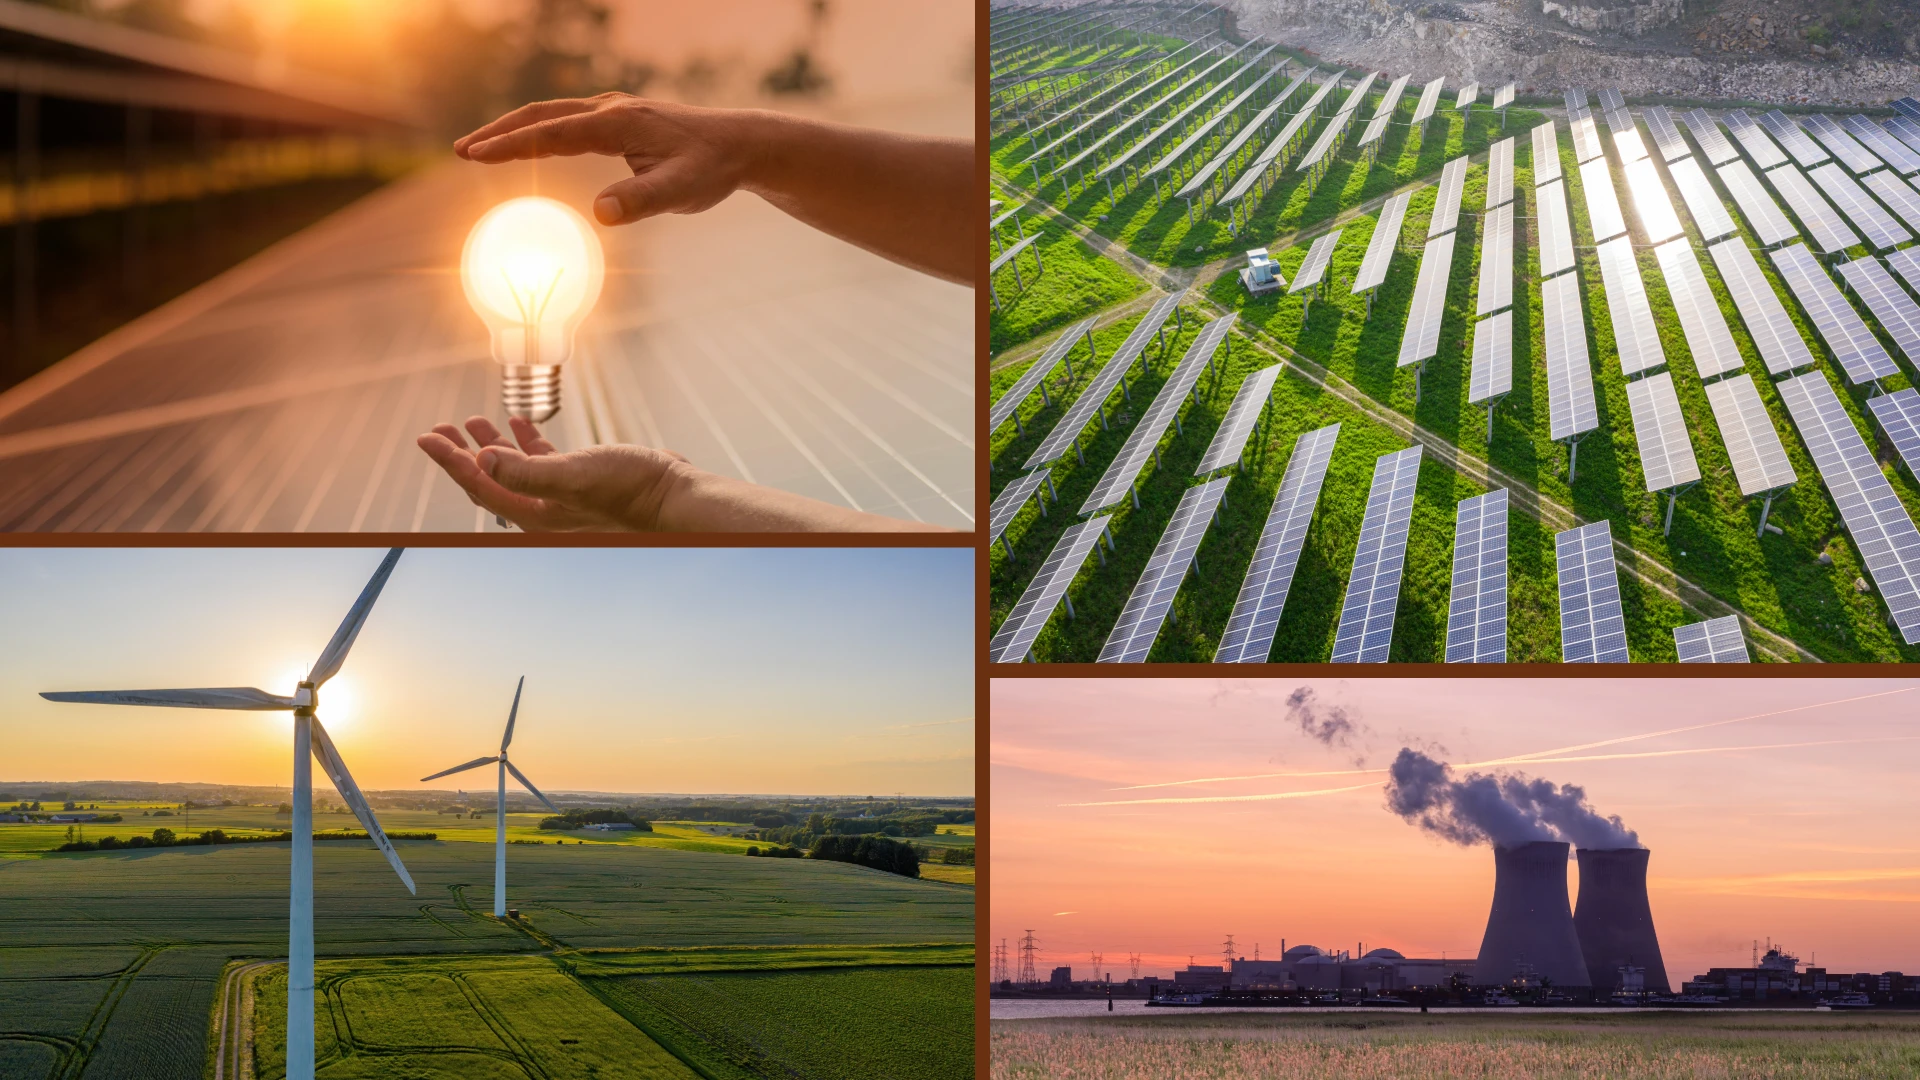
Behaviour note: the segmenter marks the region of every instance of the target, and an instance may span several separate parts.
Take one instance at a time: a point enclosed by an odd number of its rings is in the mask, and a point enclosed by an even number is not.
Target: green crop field
[[[503,1076],[695,1076],[704,1074],[611,1005],[597,983],[732,971],[953,971],[971,985],[974,894],[969,887],[915,880],[841,863],[774,859],[617,843],[509,847],[509,897],[525,919],[518,925],[491,918],[492,852],[480,844],[402,840],[396,845],[419,887],[411,896],[366,841],[321,841],[315,851],[316,949],[324,1003],[321,1010],[322,1077]],[[268,843],[54,855],[0,860],[0,1077],[104,1075],[189,1080],[210,1076],[222,972],[241,970],[254,1077],[282,1075],[288,844]],[[916,1000],[917,988],[868,1001],[862,1022],[877,1028],[910,1027],[924,1020],[884,1004]],[[754,1025],[803,1023],[769,1001]],[[964,1059],[931,1058],[935,1076],[971,1065]],[[845,1047],[848,1061],[867,1047]]]
[[[1428,1080],[1432,1078],[1525,1077],[1553,1080],[1593,1077],[1630,1077],[1652,1080],[1735,1077],[1747,1080],[1894,1080],[1920,1074],[1920,1018],[1911,1014],[1767,1013],[1555,1015],[1473,1014],[1383,1015],[1371,1009],[1368,1015],[1239,1014],[994,1021],[992,1039],[991,1080],[1156,1080],[1174,1075],[1239,1080],[1280,1076],[1308,1076],[1330,1080]]]

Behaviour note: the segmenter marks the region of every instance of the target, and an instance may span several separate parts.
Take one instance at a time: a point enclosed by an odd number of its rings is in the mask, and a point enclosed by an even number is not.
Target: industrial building
[[[1785,1004],[1829,1002],[1837,999],[1856,998],[1855,1004],[1900,1005],[1920,1005],[1920,976],[1910,976],[1898,971],[1849,973],[1833,972],[1821,967],[1799,968],[1799,958],[1779,946],[1769,945],[1764,955],[1749,966],[1738,968],[1717,967],[1682,984],[1682,995],[1702,999],[1722,999],[1729,1003],[1740,1002]]]

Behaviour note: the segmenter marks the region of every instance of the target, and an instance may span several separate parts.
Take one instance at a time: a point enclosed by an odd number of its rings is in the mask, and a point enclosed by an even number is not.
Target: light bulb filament
[[[524,328],[524,362],[532,366],[540,363],[539,323],[553,297],[566,267],[556,267],[544,290],[538,290],[536,286],[523,289],[506,267],[501,267],[501,274],[521,315]]]

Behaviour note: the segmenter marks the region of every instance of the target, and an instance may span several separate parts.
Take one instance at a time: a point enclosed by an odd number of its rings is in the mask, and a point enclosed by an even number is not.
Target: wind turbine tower
[[[423,778],[423,782],[497,762],[497,817],[494,904],[494,916],[499,919],[506,919],[506,853],[507,831],[505,796],[507,772],[511,772],[518,782],[557,815],[561,812],[508,759],[508,747],[513,737],[518,705],[524,685],[524,675],[517,686],[499,753],[494,756],[483,757]]]

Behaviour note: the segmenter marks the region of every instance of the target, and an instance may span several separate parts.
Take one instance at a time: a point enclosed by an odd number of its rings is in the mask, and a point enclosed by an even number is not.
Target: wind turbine
[[[562,813],[508,759],[508,747],[513,736],[517,709],[524,683],[523,675],[517,686],[499,753],[495,756],[482,757],[423,778],[424,782],[492,763],[498,763],[496,856],[494,899],[494,917],[502,919],[506,918],[506,775],[510,771],[519,783],[556,814]]]
[[[292,833],[286,1057],[288,1080],[313,1080],[315,1067],[311,758],[318,758],[334,785],[411,893],[418,891],[317,716],[317,690],[339,670],[403,550],[391,548],[306,677],[299,681],[291,698],[249,687],[41,693],[42,698],[63,702],[265,711],[291,710],[294,718]]]

